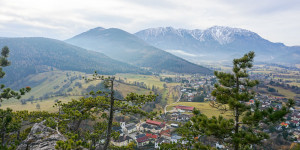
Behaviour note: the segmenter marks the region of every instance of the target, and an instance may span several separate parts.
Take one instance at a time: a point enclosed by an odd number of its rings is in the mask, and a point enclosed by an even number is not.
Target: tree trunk
[[[237,135],[239,131],[239,120],[238,107],[235,107],[235,135]],[[235,143],[234,145],[234,149],[237,150],[239,149],[239,143]]]
[[[235,106],[235,135],[237,135],[239,131],[239,111],[238,113],[239,109],[238,111],[238,106]],[[236,79],[237,93],[239,93],[239,79],[238,75],[236,75]],[[239,142],[235,143],[234,144],[234,149],[237,150],[239,149]]]
[[[20,131],[21,129],[17,131],[17,139],[19,142],[20,138]]]
[[[1,134],[2,142],[2,147],[6,146],[5,145],[5,132],[6,132],[4,127],[4,132],[3,130]]]
[[[110,142],[111,136],[111,132],[113,119],[114,109],[113,111],[114,107],[113,108],[114,104],[114,92],[113,88],[114,78],[113,78],[109,81],[111,81],[111,88],[110,103],[111,101],[110,108],[110,112],[108,125],[107,132],[107,136],[105,144],[103,149],[106,150],[107,150],[108,147]]]

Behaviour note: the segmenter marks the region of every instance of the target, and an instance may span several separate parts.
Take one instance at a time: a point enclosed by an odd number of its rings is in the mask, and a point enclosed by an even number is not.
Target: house
[[[256,102],[252,99],[250,101],[249,99],[249,104],[252,105]]]
[[[156,134],[160,133],[163,129],[162,127],[158,126],[145,123],[141,125],[139,129],[141,131],[145,132],[158,133]]]
[[[178,128],[179,127],[178,124],[171,124],[171,127]]]
[[[158,139],[158,135],[153,134],[149,133],[146,133],[146,136],[150,139]]]
[[[160,136],[163,137],[170,139],[171,137],[171,136],[170,132],[171,134],[170,129],[166,129],[168,130],[163,130],[160,132]]]
[[[160,122],[151,120],[147,120],[146,123],[149,124],[161,127],[161,128],[165,127],[165,123]]]
[[[293,113],[291,117],[292,120],[296,120],[299,121],[300,119],[300,115],[297,113]]]
[[[137,143],[137,146],[143,146],[149,144],[149,137],[148,137],[144,134],[139,134],[141,135],[137,135],[135,138]]]
[[[135,123],[131,123],[126,125],[125,124],[124,131],[125,129],[127,133],[130,134],[137,131],[136,124]]]
[[[182,137],[176,134],[175,134],[171,136],[171,141],[172,143],[176,143],[179,142],[179,141]]]
[[[134,140],[130,137],[125,135],[123,136],[118,136],[120,137],[116,140],[112,140],[112,143],[113,145],[121,147],[122,146],[126,146],[131,142]]]
[[[189,112],[193,111],[194,107],[185,106],[181,105],[178,105],[174,107],[178,110],[180,110],[189,111]]]
[[[288,128],[288,123],[283,122],[280,124],[282,127],[285,126],[283,127]]]
[[[293,120],[292,119],[291,124],[292,124],[297,127],[300,125],[299,121]]]

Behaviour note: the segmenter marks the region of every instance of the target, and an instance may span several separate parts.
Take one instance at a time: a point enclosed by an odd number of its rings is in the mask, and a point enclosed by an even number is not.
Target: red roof
[[[175,106],[176,109],[189,110],[191,111],[195,108],[193,107],[185,106],[179,105]]]
[[[137,142],[140,143],[144,142],[148,140],[148,137],[146,136],[144,136],[139,138],[138,137]]]
[[[162,122],[155,121],[151,120],[147,120],[146,123],[159,126],[162,125]]]
[[[281,126],[287,126],[288,124],[284,122],[283,123],[282,121]]]
[[[150,133],[146,133],[146,135],[147,137],[157,139],[158,137],[158,135],[155,135]]]
[[[160,133],[160,135],[171,136],[170,133],[170,129],[166,130],[162,130]]]

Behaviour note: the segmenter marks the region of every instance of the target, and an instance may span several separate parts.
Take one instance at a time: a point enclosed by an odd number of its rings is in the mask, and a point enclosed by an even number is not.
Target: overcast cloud
[[[274,42],[281,42],[287,45],[300,45],[300,0],[0,0],[0,37],[23,37],[34,36],[54,38],[63,40],[71,37],[86,30],[100,26],[105,28],[109,28],[113,27],[122,29],[132,33],[147,28],[165,26],[171,26],[176,28],[197,29],[205,29],[215,25],[243,28],[257,33],[264,38]]]

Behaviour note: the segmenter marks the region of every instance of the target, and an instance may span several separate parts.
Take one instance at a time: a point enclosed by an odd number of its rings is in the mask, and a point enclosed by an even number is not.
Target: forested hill
[[[0,40],[0,47],[8,46],[10,50],[9,60],[11,61],[11,66],[4,68],[6,75],[0,82],[9,84],[19,79],[31,74],[57,69],[61,70],[65,70],[80,71],[88,73],[92,73],[96,70],[102,74],[129,73],[142,73],[142,71],[138,68],[125,63],[114,60],[110,58],[102,53],[91,51],[86,50],[66,43],[61,41],[52,39],[44,38],[4,38]]]
[[[114,28],[106,29],[98,27],[99,28],[92,29],[86,32],[80,34],[70,39],[66,40],[66,42],[76,45],[86,49],[102,52],[108,56],[114,59],[122,61],[127,63],[141,67],[147,67],[153,70],[158,71],[167,71],[179,73],[188,73],[211,74],[212,71],[204,67],[194,64],[167,52],[152,46],[148,44],[134,35],[122,30]]]

